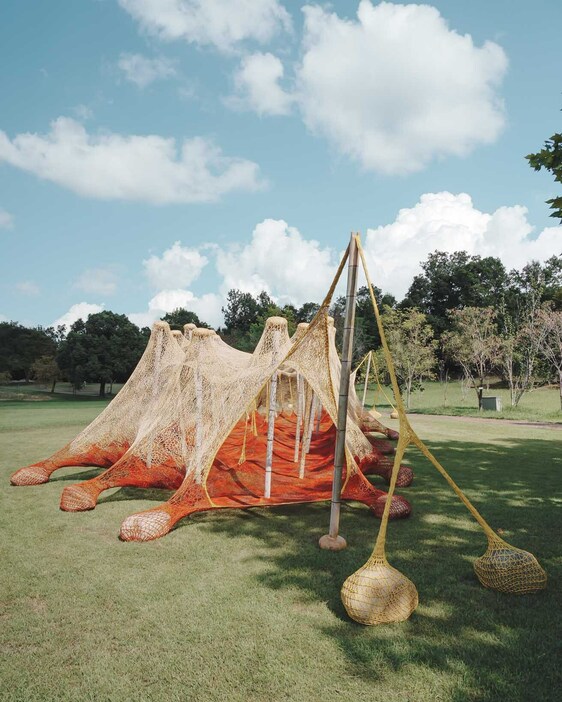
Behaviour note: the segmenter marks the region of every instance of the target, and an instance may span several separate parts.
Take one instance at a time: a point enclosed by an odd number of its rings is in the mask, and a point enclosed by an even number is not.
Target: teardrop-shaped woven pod
[[[488,547],[484,555],[477,559],[474,564],[476,575],[483,586],[502,592],[516,594],[523,594],[536,592],[545,588],[547,581],[547,575],[533,554],[523,550],[515,548],[497,537],[489,537]]]
[[[398,622],[408,619],[418,604],[418,593],[414,584],[405,576],[392,566],[384,559],[371,560],[346,579],[342,587],[341,594],[342,601],[349,616],[360,624],[371,625]]]

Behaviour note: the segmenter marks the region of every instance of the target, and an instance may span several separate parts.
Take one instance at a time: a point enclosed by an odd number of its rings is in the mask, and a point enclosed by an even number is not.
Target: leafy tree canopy
[[[27,328],[15,322],[1,322],[0,327],[0,371],[9,372],[13,379],[29,379],[33,363],[42,356],[53,356],[56,349],[56,344],[51,335],[41,327]]]
[[[528,161],[530,165],[535,171],[539,171],[543,168],[551,173],[554,177],[555,182],[562,183],[562,133],[556,133],[546,140],[542,149],[534,154],[530,154],[525,157]],[[562,196],[557,196],[546,201],[552,211],[550,217],[559,218],[562,224]]]
[[[194,323],[197,327],[210,328],[210,325],[200,319],[197,314],[184,308],[177,308],[171,312],[164,315],[161,319],[169,324],[172,329],[183,331],[184,324]]]
[[[74,323],[66,338],[60,345],[57,356],[57,362],[69,380],[78,388],[84,382],[100,382],[100,396],[104,397],[106,383],[126,380],[138,362],[145,348],[146,340],[141,330],[124,315],[104,311],[89,316],[85,323],[82,319]]]

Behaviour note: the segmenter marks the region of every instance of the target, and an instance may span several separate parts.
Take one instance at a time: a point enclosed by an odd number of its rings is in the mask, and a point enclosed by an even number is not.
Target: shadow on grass
[[[317,538],[327,531],[329,508],[327,503],[240,511],[210,512],[193,516],[202,526],[223,537],[249,536],[259,544],[256,557],[266,562],[265,571],[256,577],[262,587],[294,590],[296,603],[306,620],[308,608],[323,602],[339,620],[323,630],[344,651],[352,674],[375,684],[393,672],[411,676],[414,689],[416,678],[450,676],[451,686],[448,701],[556,700],[558,693],[554,678],[559,675],[556,653],[560,642],[555,622],[561,605],[556,579],[556,533],[560,533],[560,504],[555,497],[562,461],[552,441],[530,440],[508,440],[502,446],[460,442],[432,442],[431,447],[487,520],[509,543],[533,552],[550,573],[549,589],[537,595],[510,596],[483,589],[473,573],[472,561],[486,550],[486,538],[446,483],[421,456],[411,452],[417,474],[414,485],[404,492],[415,508],[410,520],[390,523],[387,545],[388,560],[418,586],[421,604],[408,623],[368,628],[349,621],[338,594],[343,581],[369,558],[379,524],[362,505],[345,505],[342,511],[342,531],[350,546],[341,553],[320,551]]]

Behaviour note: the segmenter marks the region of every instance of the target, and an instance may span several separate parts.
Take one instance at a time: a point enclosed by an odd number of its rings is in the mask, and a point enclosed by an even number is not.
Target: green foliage
[[[418,310],[413,308],[404,310],[394,309],[384,305],[382,317],[383,325],[390,349],[397,378],[406,395],[406,406],[410,409],[412,392],[417,388],[421,387],[423,380],[434,376],[433,370],[436,363],[435,350],[438,342],[433,338],[433,332],[431,326],[427,323],[426,316]]]
[[[51,384],[51,392],[53,393],[55,389],[56,383],[62,376],[60,369],[54,356],[42,356],[34,362],[31,368],[34,379],[43,384]]]
[[[544,142],[544,146],[540,151],[525,157],[529,162],[529,164],[535,171],[539,171],[543,168],[551,173],[554,177],[555,182],[562,183],[562,133],[556,133]],[[546,201],[552,211],[550,217],[559,218],[562,224],[562,196],[557,196]]]
[[[193,324],[200,328],[212,328],[208,324],[200,319],[197,314],[184,308],[177,308],[171,312],[164,315],[161,319],[169,324],[172,330],[176,330],[183,331],[184,325],[192,323]]]
[[[126,380],[138,362],[145,348],[146,340],[141,331],[124,315],[104,311],[89,316],[86,322],[81,319],[74,323],[66,339],[61,343],[57,356],[57,362],[70,382],[78,389],[87,381],[100,383],[100,396],[104,396],[106,383]]]
[[[423,273],[415,277],[400,307],[416,307],[426,315],[437,336],[450,329],[449,311],[466,307],[480,307],[495,306],[502,297],[508,281],[508,275],[502,263],[498,258],[490,257],[470,256],[466,251],[459,251],[451,254],[435,250],[422,265]]]
[[[250,352],[254,350],[261,336],[267,318],[273,316],[283,317],[287,319],[289,334],[293,334],[296,327],[298,312],[293,305],[278,306],[264,290],[255,298],[249,293],[245,293],[233,289],[227,293],[227,306],[222,308],[225,320],[225,327],[223,336],[228,343],[241,350]],[[308,307],[306,313],[311,313],[311,307]]]
[[[29,380],[33,363],[42,356],[53,355],[56,349],[56,343],[48,332],[41,327],[27,328],[15,322],[1,322],[0,327],[0,371],[9,372],[12,378]]]

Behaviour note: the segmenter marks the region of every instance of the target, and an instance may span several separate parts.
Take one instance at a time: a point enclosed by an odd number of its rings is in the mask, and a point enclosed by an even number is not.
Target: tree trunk
[[[55,380],[53,380],[50,393],[53,394],[55,391],[55,389],[57,382],[56,378]]]
[[[482,409],[483,386],[482,382],[478,388],[477,387],[478,403],[478,408],[480,412]]]
[[[562,369],[560,370],[559,371],[559,388],[560,396],[561,412],[562,410]]]
[[[104,381],[100,381],[100,385],[99,396],[101,398],[105,398],[105,390],[106,382]]]

